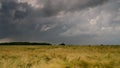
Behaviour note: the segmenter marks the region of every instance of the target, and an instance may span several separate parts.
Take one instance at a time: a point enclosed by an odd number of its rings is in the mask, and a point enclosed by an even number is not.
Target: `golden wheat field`
[[[38,46],[32,45],[34,46],[0,46],[0,68],[120,68],[120,46]]]

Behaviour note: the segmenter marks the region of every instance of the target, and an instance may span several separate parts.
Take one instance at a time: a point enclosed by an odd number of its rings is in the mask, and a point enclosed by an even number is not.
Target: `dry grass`
[[[120,68],[120,46],[0,46],[0,68]]]

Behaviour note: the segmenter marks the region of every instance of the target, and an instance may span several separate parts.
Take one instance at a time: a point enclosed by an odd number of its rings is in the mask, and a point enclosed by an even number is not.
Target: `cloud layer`
[[[120,44],[119,40],[120,40],[119,34],[120,32],[120,8],[120,1],[118,0],[113,1],[113,0],[67,0],[21,0],[0,0],[0,41],[37,41],[35,42],[44,41],[57,43],[66,42],[64,43],[77,44]]]

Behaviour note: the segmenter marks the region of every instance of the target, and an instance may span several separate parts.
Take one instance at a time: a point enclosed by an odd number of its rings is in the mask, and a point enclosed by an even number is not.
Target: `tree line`
[[[0,43],[0,45],[53,45],[51,43],[41,42],[43,43],[31,42],[7,42],[3,43]]]

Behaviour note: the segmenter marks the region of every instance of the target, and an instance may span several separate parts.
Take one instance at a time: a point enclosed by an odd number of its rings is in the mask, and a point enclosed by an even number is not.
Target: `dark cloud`
[[[54,16],[58,14],[59,12],[63,11],[67,13],[68,12],[79,11],[86,8],[93,7],[100,5],[101,5],[109,0],[91,0],[93,1],[89,0],[73,0],[75,1],[71,0],[63,0],[65,1],[57,0],[45,0],[44,7],[44,8],[39,11],[43,14],[40,14],[47,17],[52,16]]]
[[[18,21],[27,17],[29,13],[30,14],[31,13],[27,11],[29,10],[26,10],[31,6],[29,6],[25,3],[26,4],[18,3],[17,2],[13,0],[14,1],[10,0],[12,1],[2,1],[1,3],[2,5],[0,11],[0,15],[1,13],[0,18],[0,27],[1,25],[0,30],[1,38],[12,36],[19,34],[21,34],[22,29],[23,31],[22,27],[19,31],[18,27],[21,22],[16,22],[18,19]],[[25,8],[25,11],[19,10],[21,8]]]
[[[100,40],[102,35],[106,37],[107,34],[112,32],[109,31],[111,30],[116,30],[116,31],[115,35],[119,33],[118,29],[119,25],[119,14],[115,14],[118,13],[120,10],[120,9],[117,8],[120,6],[118,3],[118,0],[114,1],[114,2],[111,0],[34,0],[36,2],[33,2],[33,0],[1,0],[0,1],[0,39],[4,39],[5,40],[6,38],[15,41],[41,41],[58,42],[77,43],[79,43],[84,44],[84,43],[88,44],[92,43],[96,43]]]

